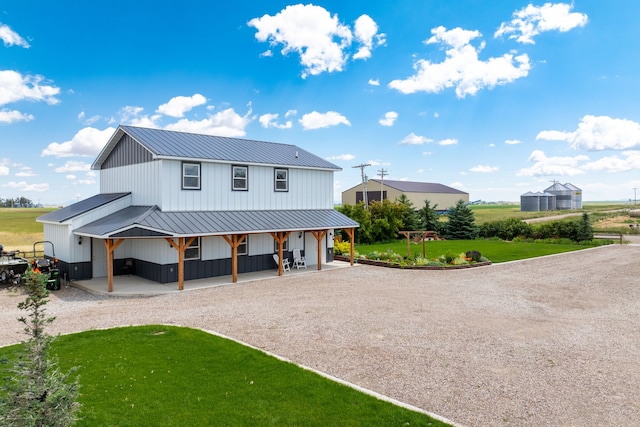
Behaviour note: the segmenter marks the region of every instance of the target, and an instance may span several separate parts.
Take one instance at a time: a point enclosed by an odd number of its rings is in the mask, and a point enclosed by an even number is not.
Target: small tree
[[[479,229],[475,224],[475,218],[473,212],[466,204],[463,200],[459,200],[455,207],[451,207],[447,215],[448,221],[444,226],[444,234],[445,238],[455,240],[474,240],[478,235]]]
[[[594,235],[593,228],[591,223],[589,219],[588,213],[584,212],[581,220],[578,224],[575,239],[578,242],[592,240]]]
[[[9,371],[11,377],[5,378],[0,393],[0,425],[27,427],[71,426],[77,422],[80,405],[77,401],[79,394],[79,379],[70,380],[71,375],[78,369],[73,367],[68,373],[61,372],[56,359],[49,354],[50,346],[55,339],[44,331],[45,327],[55,321],[54,317],[46,318],[44,306],[48,303],[49,292],[46,288],[47,275],[33,272],[27,272],[25,288],[27,292],[26,300],[18,304],[18,308],[28,312],[28,318],[22,317],[17,319],[26,326],[24,330],[29,339],[23,343],[23,347],[13,367]]]
[[[401,204],[403,213],[402,216],[402,223],[401,230],[417,230],[419,226],[419,219],[414,208],[413,204],[409,198],[403,193],[396,199],[397,203]]]

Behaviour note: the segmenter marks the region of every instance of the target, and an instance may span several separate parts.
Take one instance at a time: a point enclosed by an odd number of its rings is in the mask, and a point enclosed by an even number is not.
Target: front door
[[[91,238],[92,244],[91,258],[92,264],[92,270],[93,278],[106,277],[107,275],[107,254],[106,247],[103,240],[99,239]]]

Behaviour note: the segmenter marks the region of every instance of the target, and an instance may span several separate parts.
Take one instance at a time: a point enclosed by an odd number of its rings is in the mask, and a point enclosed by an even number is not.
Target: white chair
[[[302,267],[306,269],[307,268],[306,264],[306,260],[304,256],[301,255],[300,249],[293,249],[293,255],[294,261],[293,266],[297,268],[298,269]]]
[[[283,271],[290,271],[290,266],[289,259],[285,258],[283,258],[282,263]],[[280,266],[278,254],[273,254],[273,258],[278,267]]]

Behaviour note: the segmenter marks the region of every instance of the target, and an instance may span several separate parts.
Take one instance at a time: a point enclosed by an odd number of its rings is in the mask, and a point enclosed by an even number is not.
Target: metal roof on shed
[[[417,182],[407,181],[385,180],[382,183],[387,186],[403,192],[414,193],[442,193],[465,194],[467,193],[445,185],[437,183]],[[371,179],[370,182],[380,183],[382,181],[375,179]]]
[[[61,223],[75,217],[112,202],[120,198],[130,195],[130,191],[123,193],[101,193],[65,207],[38,217],[36,221],[43,222],[50,222]]]
[[[299,231],[338,228],[350,228],[359,227],[359,224],[348,217],[333,209],[319,210],[294,210],[274,211],[270,210],[252,211],[197,211],[163,212],[158,207],[131,206],[73,231],[77,234],[103,238],[108,238],[130,228],[145,229],[150,233],[146,236],[137,231],[139,237],[150,237],[162,233],[173,236],[198,236],[261,233],[283,231]]]
[[[277,166],[340,170],[338,166],[294,145],[237,138],[208,135],[121,125],[116,131],[92,165],[92,169],[100,169],[102,165],[122,136],[126,133],[153,154],[154,158],[192,159],[202,161],[235,162],[253,164],[264,164]]]

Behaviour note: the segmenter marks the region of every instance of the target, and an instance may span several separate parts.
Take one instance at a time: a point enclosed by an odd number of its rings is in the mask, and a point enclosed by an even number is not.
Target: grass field
[[[319,426],[443,426],[447,425],[424,414],[394,405],[335,382],[290,363],[284,362],[255,349],[194,329],[156,325],[83,332],[59,337],[52,347],[52,354],[57,354],[63,371],[78,365],[81,385],[82,426]],[[17,346],[0,348],[0,373],[17,350]]]
[[[0,242],[7,251],[19,250],[25,252],[32,252],[34,242],[43,240],[43,224],[35,221],[36,218],[54,210],[49,208],[0,208]]]

